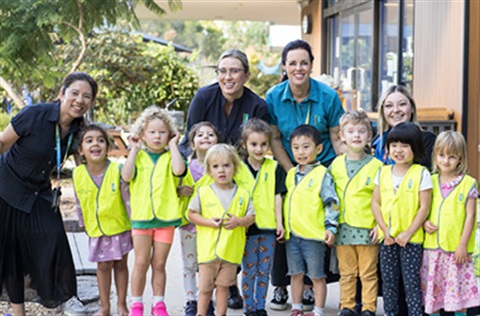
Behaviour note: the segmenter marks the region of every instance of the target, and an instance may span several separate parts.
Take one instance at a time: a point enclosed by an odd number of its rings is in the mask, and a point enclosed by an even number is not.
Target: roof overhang
[[[168,3],[164,0],[155,0],[156,3],[167,11],[165,15],[161,17],[150,11],[140,4],[134,9],[139,19],[187,20],[215,20],[238,21],[268,21],[273,24],[282,25],[299,25],[301,20],[301,12],[298,0],[183,0],[182,5],[183,9],[172,13],[168,9]]]

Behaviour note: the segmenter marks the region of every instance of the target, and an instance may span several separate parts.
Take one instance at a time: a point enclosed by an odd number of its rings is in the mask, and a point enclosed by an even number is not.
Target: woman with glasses
[[[254,117],[267,121],[267,107],[265,101],[251,90],[244,86],[250,76],[248,59],[244,52],[237,49],[231,49],[224,52],[219,59],[218,66],[216,70],[218,82],[199,89],[193,99],[190,105],[187,117],[187,124],[185,134],[186,136],[193,125],[204,120],[212,123],[219,130],[222,141],[236,146],[240,138],[240,126],[249,119]],[[189,156],[191,152],[187,138],[183,137],[180,147],[185,156]]]

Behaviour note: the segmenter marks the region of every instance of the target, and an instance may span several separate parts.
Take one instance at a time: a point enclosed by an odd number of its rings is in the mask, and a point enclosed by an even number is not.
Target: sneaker
[[[302,316],[304,315],[302,310],[294,309],[295,310],[291,310],[291,312],[290,316]]]
[[[196,316],[197,312],[197,301],[188,301],[185,306],[184,308],[185,316]]]
[[[340,313],[339,315],[342,316],[354,316],[357,314],[352,310],[347,308],[343,308]]]
[[[244,316],[257,316],[257,311],[249,311],[245,313],[244,312]]]
[[[215,316],[215,309],[213,305],[213,301],[211,299],[207,308],[206,316]]]
[[[268,315],[265,309],[259,309],[261,310],[257,310],[257,316],[268,316]]]
[[[235,285],[229,287],[228,306],[229,308],[234,309],[239,309],[243,308],[243,299],[240,294],[239,291],[238,287]]]
[[[157,302],[152,308],[151,312],[152,316],[169,316],[169,315],[166,309],[166,304],[163,302]]]
[[[288,299],[288,292],[285,288],[277,287],[274,289],[273,298],[269,304],[270,309],[280,311],[286,310],[288,307],[287,301]]]
[[[130,307],[130,316],[143,316],[143,314],[144,308],[143,303],[139,302],[134,302]]]
[[[364,316],[375,316],[375,312],[373,312],[369,310],[366,310],[364,311],[359,315]]]
[[[311,311],[313,310],[315,301],[314,300],[314,293],[312,288],[308,288],[303,292],[303,296],[302,300],[303,308],[304,311]]]

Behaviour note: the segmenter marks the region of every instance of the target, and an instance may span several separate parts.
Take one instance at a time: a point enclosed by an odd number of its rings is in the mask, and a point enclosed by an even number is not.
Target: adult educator
[[[187,136],[193,125],[202,121],[207,121],[213,124],[220,133],[221,141],[227,143],[234,145],[238,145],[242,124],[251,118],[259,118],[266,121],[268,117],[267,114],[267,106],[264,100],[247,87],[244,87],[250,76],[249,65],[248,59],[245,53],[237,49],[230,49],[221,54],[216,71],[218,82],[199,89],[190,104],[187,116],[187,123],[185,135],[180,144],[180,148],[183,154],[188,157],[191,153]]]
[[[343,145],[339,135],[339,120],[344,111],[336,91],[324,84],[311,78],[314,57],[310,46],[306,41],[296,40],[287,44],[282,51],[281,61],[285,80],[272,88],[267,93],[266,100],[268,107],[269,122],[272,128],[274,136],[272,143],[272,149],[275,157],[287,172],[295,164],[293,154],[290,147],[290,133],[298,126],[304,124],[314,125],[320,132],[322,137],[323,151],[317,156],[317,160],[327,167],[337,155],[342,152]]]
[[[412,122],[418,124],[416,103],[411,95],[405,87],[400,85],[393,85],[386,90],[379,99],[378,106],[378,133],[372,143],[374,150],[374,156],[386,164],[392,164],[394,163],[388,156],[385,146],[386,139],[391,129],[400,123],[405,122]],[[420,163],[430,170],[432,169],[431,162],[432,154],[436,136],[433,132],[422,130],[422,137],[426,154]]]
[[[344,112],[337,92],[325,84],[311,78],[314,57],[310,46],[306,41],[296,40],[287,44],[282,51],[281,61],[284,75],[281,83],[271,88],[267,93],[266,100],[268,108],[269,123],[273,130],[272,150],[275,157],[287,172],[296,164],[293,155],[290,145],[290,134],[298,125],[309,124],[319,130],[322,140],[323,149],[316,159],[327,168],[336,156],[344,151],[342,142],[339,136],[339,120]],[[287,306],[288,293],[286,287],[290,282],[287,273],[287,268],[285,248],[285,244],[277,243],[275,252],[271,278],[273,287],[275,285],[274,296],[269,306],[276,310],[285,310]],[[314,302],[312,290],[308,288],[303,292],[302,304],[306,310],[313,309]],[[326,270],[329,280],[338,280],[338,276],[333,276]],[[306,279],[304,283],[311,285],[311,281]]]
[[[185,136],[180,143],[180,150],[185,157],[189,157],[192,152],[187,137],[193,125],[203,121],[207,121],[211,123],[216,127],[220,134],[220,141],[239,147],[240,138],[242,125],[247,122],[250,118],[257,118],[267,121],[268,115],[267,105],[264,100],[248,88],[244,86],[250,77],[249,64],[248,59],[245,53],[237,49],[231,49],[222,53],[219,59],[218,66],[215,71],[217,75],[218,82],[199,89],[195,95],[190,105],[187,116],[187,124],[185,132]],[[238,288],[236,285],[229,287],[228,308],[239,309],[243,307],[243,301]]]
[[[51,186],[50,175],[53,169],[57,175],[64,160],[73,150],[73,143],[77,133],[84,121],[83,116],[93,104],[97,93],[97,84],[89,74],[77,72],[70,74],[65,78],[57,101],[29,106],[22,109],[12,120],[0,136],[0,294],[4,286],[15,315],[25,315],[24,276],[29,276],[32,288],[36,291],[38,302],[48,308],[53,308],[65,302],[77,293],[75,270],[71,252],[60,212],[52,203],[54,199]]]

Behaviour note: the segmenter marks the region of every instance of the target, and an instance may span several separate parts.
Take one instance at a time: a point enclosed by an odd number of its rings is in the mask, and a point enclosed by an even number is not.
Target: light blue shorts
[[[324,266],[325,260],[326,246],[323,242],[300,238],[292,234],[289,240],[286,241],[286,249],[288,269],[288,275],[304,274],[313,279],[319,279],[326,278],[325,268]]]

